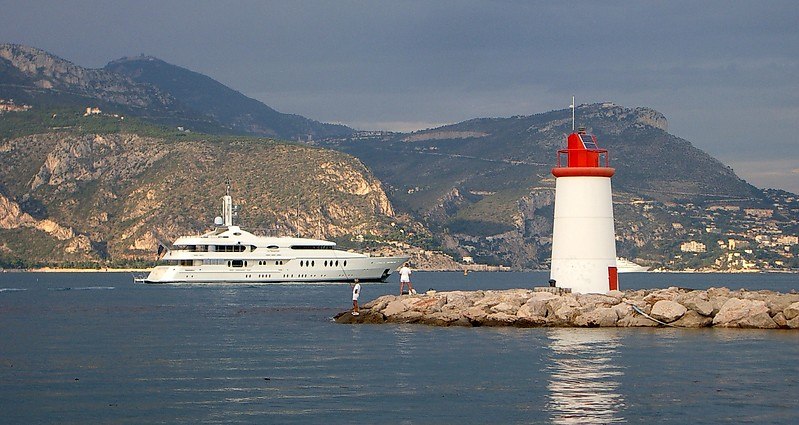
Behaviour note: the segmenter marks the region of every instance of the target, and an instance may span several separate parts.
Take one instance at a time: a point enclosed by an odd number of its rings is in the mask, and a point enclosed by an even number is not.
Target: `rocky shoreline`
[[[531,327],[673,327],[696,328],[708,327],[774,329],[799,329],[799,293],[781,293],[765,290],[756,291],[715,288],[700,290],[672,287],[665,289],[611,291],[606,294],[557,294],[542,290],[522,289],[436,292],[431,290],[424,294],[412,295],[384,295],[363,305],[357,317],[349,311],[338,314],[334,319],[339,323],[413,323],[437,326],[462,326],[469,327],[492,326]]]

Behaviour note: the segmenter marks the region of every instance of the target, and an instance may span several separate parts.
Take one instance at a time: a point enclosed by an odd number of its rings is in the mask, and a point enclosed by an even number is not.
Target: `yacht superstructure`
[[[323,240],[293,237],[266,237],[254,235],[233,224],[233,207],[229,183],[224,198],[222,216],[215,219],[216,229],[202,235],[179,237],[161,258],[161,264],[155,267],[142,282],[149,283],[178,283],[182,282],[201,283],[232,282],[252,283],[269,282],[323,282],[346,281],[383,281],[409,258],[407,257],[372,257],[364,254],[336,249],[336,243]]]

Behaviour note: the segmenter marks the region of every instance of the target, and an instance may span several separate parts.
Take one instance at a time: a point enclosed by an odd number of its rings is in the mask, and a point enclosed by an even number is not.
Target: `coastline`
[[[152,268],[71,268],[44,267],[42,268],[20,269],[0,269],[0,272],[11,272],[16,273],[23,272],[46,273],[80,273],[85,272],[89,273],[98,272],[127,272],[131,273],[136,272],[142,273],[151,271]],[[679,274],[766,274],[770,273],[787,274],[799,274],[799,270],[686,270],[667,270],[657,269],[653,270],[627,273],[649,273],[666,274],[670,273]],[[521,270],[516,270],[501,266],[492,266],[472,265],[462,268],[417,268],[416,271],[433,272],[462,272],[467,271],[470,273],[481,272],[495,272],[499,273],[512,272],[545,272],[549,269]]]

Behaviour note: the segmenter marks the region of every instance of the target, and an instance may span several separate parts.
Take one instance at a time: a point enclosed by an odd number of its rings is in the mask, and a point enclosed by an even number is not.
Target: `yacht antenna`
[[[296,237],[299,238],[300,236],[300,214],[299,199],[299,195],[297,196],[296,207]]]
[[[226,193],[223,199],[223,209],[222,213],[223,221],[223,225],[227,227],[232,226],[233,211],[232,198],[230,194],[231,183],[229,178],[226,178]]]
[[[317,230],[317,239],[321,239],[322,237],[322,214],[321,197],[321,193],[317,193],[318,210],[319,212],[317,219],[318,223]]]
[[[575,128],[575,98],[573,94],[572,99],[572,101],[570,107],[572,110],[572,132],[574,132]]]

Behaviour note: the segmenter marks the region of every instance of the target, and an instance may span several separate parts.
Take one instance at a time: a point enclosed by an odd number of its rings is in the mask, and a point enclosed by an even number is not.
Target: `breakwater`
[[[653,327],[662,326],[691,328],[710,327],[776,329],[799,329],[799,294],[768,291],[731,290],[723,287],[699,290],[672,287],[665,289],[611,291],[606,294],[560,294],[528,289],[435,292],[415,295],[384,295],[363,305],[358,316],[348,311],[339,314],[334,318],[337,323],[414,323],[437,326],[585,327]]]

